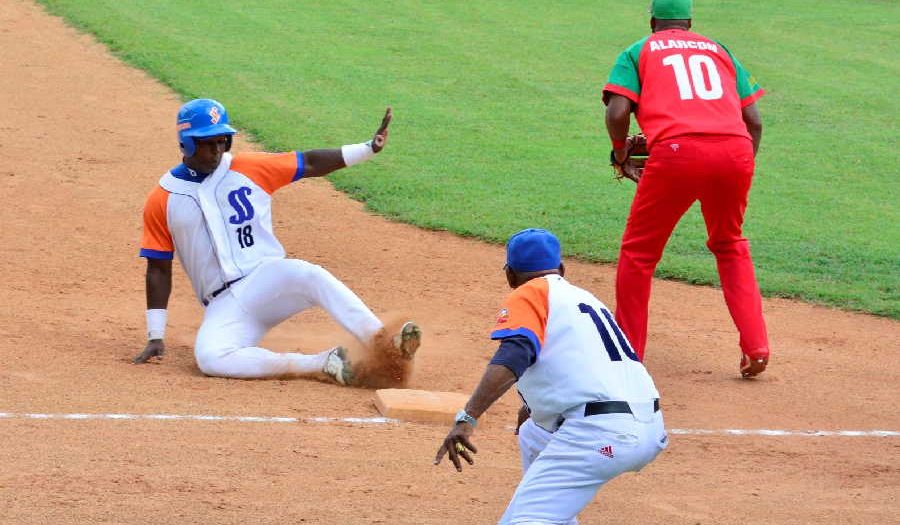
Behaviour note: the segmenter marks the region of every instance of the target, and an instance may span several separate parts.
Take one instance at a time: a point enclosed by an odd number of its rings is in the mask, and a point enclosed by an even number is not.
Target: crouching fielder
[[[502,342],[465,408],[457,414],[456,422],[438,450],[434,463],[438,464],[446,453],[458,471],[462,472],[461,458],[471,464],[476,448],[470,441],[479,416],[515,383],[524,402],[518,432],[524,475],[499,524],[577,524],[576,517],[607,481],[627,471],[638,471],[654,459],[668,444],[655,385],[604,304],[587,291],[565,281],[559,240],[546,230],[528,229],[513,235],[507,243],[506,279],[513,290],[504,302],[491,338]]]
[[[183,105],[178,114],[177,127],[183,162],[166,173],[148,196],[144,210],[144,227],[140,255],[147,259],[146,282],[148,345],[133,361],[138,364],[165,354],[164,338],[172,279],[172,259],[176,253],[206,311],[195,341],[195,358],[200,369],[205,375],[236,378],[263,378],[293,376],[328,377],[340,384],[353,384],[354,375],[344,347],[336,347],[314,355],[272,352],[257,345],[271,328],[299,312],[314,306],[323,307],[341,326],[366,345],[384,325],[353,292],[321,266],[297,259],[286,259],[284,249],[272,232],[271,195],[278,189],[302,178],[319,177],[370,158],[385,147],[392,113],[389,107],[372,141],[336,148],[273,154],[265,153],[229,154],[234,133],[223,105],[211,99],[197,99]],[[392,340],[403,357],[411,360],[420,343],[420,329],[409,321]]]

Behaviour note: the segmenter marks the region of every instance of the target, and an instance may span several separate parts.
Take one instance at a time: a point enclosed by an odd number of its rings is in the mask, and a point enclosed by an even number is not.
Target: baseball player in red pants
[[[603,91],[607,128],[613,143],[612,163],[628,171],[629,151],[626,142],[632,110],[647,140],[649,155],[643,173],[636,172],[637,190],[623,236],[616,276],[616,318],[641,359],[646,345],[649,298],[653,273],[675,225],[694,202],[699,199],[708,234],[707,248],[715,255],[724,297],[740,336],[742,377],[754,377],[765,370],[769,356],[769,343],[748,242],[742,235],[742,225],[763,127],[755,103],[765,92],[723,44],[690,31],[692,0],[654,0],[651,6],[651,34],[629,47],[618,57]]]

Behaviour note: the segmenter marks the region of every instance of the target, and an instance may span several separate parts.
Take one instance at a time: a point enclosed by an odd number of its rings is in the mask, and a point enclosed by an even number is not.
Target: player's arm
[[[534,364],[537,358],[537,350],[531,340],[522,334],[503,338],[499,347],[487,367],[478,385],[464,408],[465,413],[475,421],[495,402],[515,384],[528,367]],[[446,453],[458,471],[462,471],[460,456],[470,464],[474,463],[469,452],[477,452],[470,439],[475,427],[466,421],[456,423],[444,440],[433,463],[438,464]],[[517,423],[517,429],[529,417],[520,410]]]
[[[757,152],[762,138],[763,126],[760,114],[756,105],[756,103],[752,103],[742,108],[742,118],[752,139],[754,152],[755,155]]]
[[[147,310],[148,338],[147,344],[141,353],[132,361],[136,364],[146,363],[151,357],[162,357],[165,352],[164,337],[167,307],[172,287],[172,260],[163,259],[147,258],[147,266],[145,278],[145,286]]]
[[[633,107],[633,102],[628,98],[622,95],[611,93],[607,93],[607,103],[605,120],[608,133],[613,145],[613,151],[617,162],[621,163],[627,159],[628,153],[626,142],[630,125],[630,117]]]
[[[392,108],[388,107],[386,111],[381,124],[370,141],[359,144],[346,145],[340,148],[311,150],[303,152],[304,165],[303,170],[303,177],[319,177],[327,175],[337,170],[369,159],[382,150],[386,144],[388,133],[388,126],[392,118]]]
[[[726,51],[734,66],[737,92],[741,102],[742,112],[742,119],[752,139],[755,155],[758,150],[762,135],[762,123],[760,115],[755,103],[761,97],[765,94],[765,90],[761,87],[757,81],[730,50],[722,43],[718,42]]]
[[[517,381],[516,375],[506,366],[489,363],[478,385],[466,405],[464,411],[475,420],[479,417]],[[474,430],[474,426],[467,422],[457,422],[445,438],[434,460],[435,465],[439,464],[446,453],[458,472],[462,471],[461,457],[471,465],[474,461],[470,454],[478,451],[469,439]]]
[[[172,287],[172,260],[158,259],[148,258],[145,279],[145,285],[147,309],[167,309],[167,307]]]

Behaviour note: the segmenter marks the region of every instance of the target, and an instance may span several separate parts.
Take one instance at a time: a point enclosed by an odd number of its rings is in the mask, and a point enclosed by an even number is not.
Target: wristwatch
[[[474,428],[477,424],[477,419],[468,414],[465,409],[461,409],[455,416],[455,423],[459,423],[464,422],[469,424]]]

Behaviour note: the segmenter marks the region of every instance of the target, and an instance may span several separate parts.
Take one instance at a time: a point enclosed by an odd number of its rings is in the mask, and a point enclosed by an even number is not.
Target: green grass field
[[[434,229],[445,229],[499,243],[523,226],[547,227],[561,236],[567,254],[594,261],[614,261],[634,185],[612,182],[600,92],[616,54],[648,32],[646,2],[438,2],[401,0],[377,2],[267,0],[259,1],[42,0],[51,12],[65,16],[73,25],[94,34],[127,61],[150,72],[186,97],[209,96],[224,102],[236,124],[270,150],[310,149],[366,140],[375,129],[387,104],[396,110],[388,151],[376,161],[331,177],[337,186],[382,215]],[[696,0],[694,30],[725,42],[769,92],[759,103],[766,127],[746,223],[762,290],[768,295],[793,297],[900,318],[900,178],[898,174],[898,49],[900,2],[839,0],[829,2]],[[706,251],[703,222],[696,205],[678,227],[657,272],[660,276],[700,283],[716,283],[714,258]],[[173,135],[160,137],[157,144],[178,156]]]

